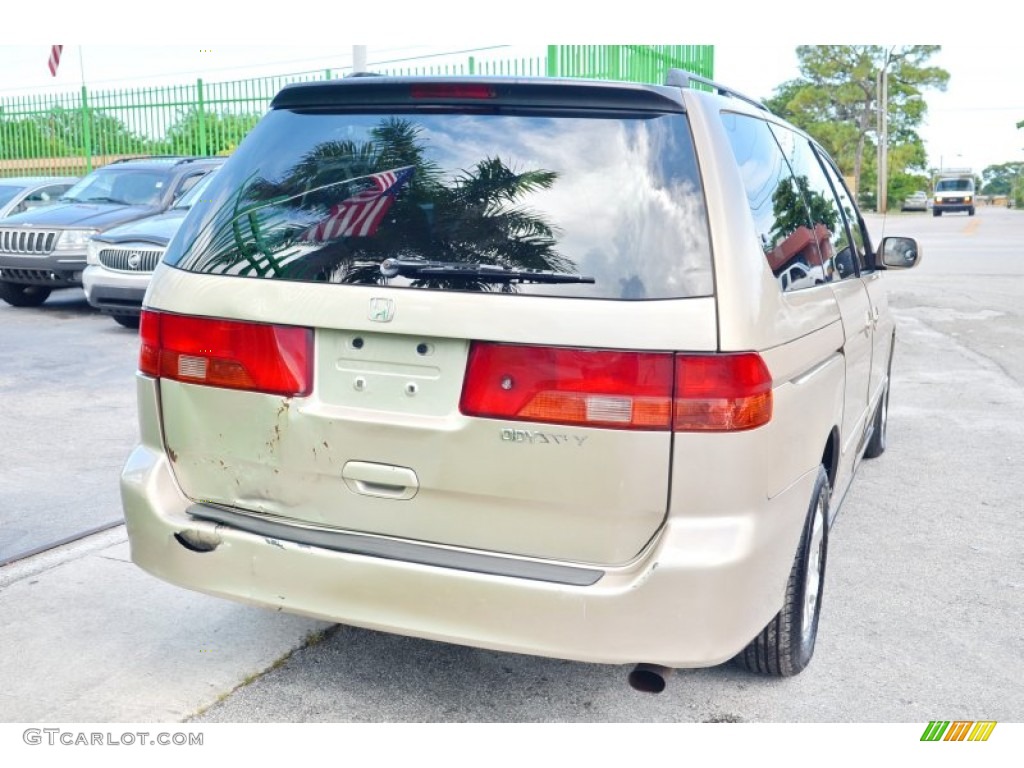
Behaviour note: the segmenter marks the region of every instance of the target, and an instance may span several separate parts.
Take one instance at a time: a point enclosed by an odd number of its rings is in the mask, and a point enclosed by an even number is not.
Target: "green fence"
[[[51,174],[81,175],[118,158],[156,154],[229,155],[267,109],[271,99],[285,84],[330,79],[348,74],[348,68],[217,83],[197,82],[178,86],[92,91],[83,86],[79,92],[56,95],[0,98],[0,176]],[[398,67],[372,66],[373,71],[393,75],[472,75],[577,77],[656,83],[663,83],[668,69],[678,67],[708,77],[713,77],[713,48],[709,46],[548,46],[546,57],[478,61],[474,56],[454,64]]]

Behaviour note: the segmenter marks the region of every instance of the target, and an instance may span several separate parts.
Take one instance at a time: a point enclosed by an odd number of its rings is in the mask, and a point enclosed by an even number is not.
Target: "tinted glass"
[[[204,192],[217,171],[210,171],[209,173],[196,178],[188,190],[179,199],[172,208],[179,209],[187,209],[191,208]]]
[[[766,122],[757,118],[723,112],[722,120],[742,177],[760,246],[782,290],[787,291],[813,286],[828,279],[815,233],[811,223],[807,204],[779,146]]]
[[[821,254],[820,267],[828,279],[835,273],[841,278],[856,277],[856,256],[840,211],[840,206],[832,187],[809,141],[799,134],[773,123],[771,129],[793,171],[796,188],[804,199],[808,208]]]
[[[686,117],[680,114],[590,116],[523,114],[324,114],[278,110],[265,117],[210,184],[201,216],[190,216],[168,249],[167,263],[196,272],[259,278],[456,290],[479,290],[579,297],[649,299],[711,295],[712,279],[705,208]],[[446,265],[433,274],[385,276],[380,265],[389,257],[418,265],[425,261]],[[492,265],[519,272],[521,280],[482,278],[477,265]],[[524,270],[543,270],[545,279],[521,277]]]
[[[71,201],[86,203],[90,202],[150,206],[158,204],[165,194],[170,175],[166,172],[150,170],[136,170],[125,168],[108,167],[98,170],[87,176],[67,191],[63,198]]]
[[[822,165],[834,189],[846,222],[853,244],[855,260],[860,271],[865,271],[871,267],[871,261],[868,257],[868,239],[866,227],[836,168],[828,157],[820,149],[817,150]]]
[[[26,196],[25,202],[48,203],[56,201],[71,185],[69,184],[57,185],[44,188]]]

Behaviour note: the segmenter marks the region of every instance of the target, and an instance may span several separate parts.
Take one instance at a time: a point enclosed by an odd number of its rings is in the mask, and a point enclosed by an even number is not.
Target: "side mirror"
[[[840,278],[844,279],[855,274],[855,269],[852,251],[849,247],[845,247],[835,256],[835,264],[836,270]]]
[[[920,246],[914,238],[902,237],[887,237],[882,239],[880,246],[881,262],[886,268],[895,269],[902,269],[914,267],[920,263],[922,255]]]

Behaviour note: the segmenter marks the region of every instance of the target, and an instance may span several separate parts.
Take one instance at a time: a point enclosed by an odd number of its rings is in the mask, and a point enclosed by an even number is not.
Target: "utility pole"
[[[367,71],[367,46],[363,45],[353,45],[353,74],[356,74]]]
[[[888,68],[891,62],[892,48],[885,51],[885,59],[877,77],[877,90],[879,103],[878,116],[878,155],[877,168],[878,184],[876,200],[876,208],[878,212],[883,214],[887,212],[887,186],[888,170],[887,166],[888,152]]]

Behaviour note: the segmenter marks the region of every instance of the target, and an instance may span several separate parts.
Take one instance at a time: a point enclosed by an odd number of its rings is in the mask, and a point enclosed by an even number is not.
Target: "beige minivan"
[[[884,452],[894,331],[882,284],[886,269],[913,267],[921,257],[915,240],[895,237],[873,244],[839,171],[816,143],[750,99],[677,70],[664,86],[548,79],[364,77],[288,86],[218,174],[172,240],[145,296],[137,381],[141,440],[123,468],[121,488],[133,561],[154,575],[189,589],[345,624],[497,650],[637,667],[631,681],[641,689],[660,690],[664,668],[711,666],[733,659],[755,672],[792,676],[810,661],[818,628],[829,528],[862,458]]]

